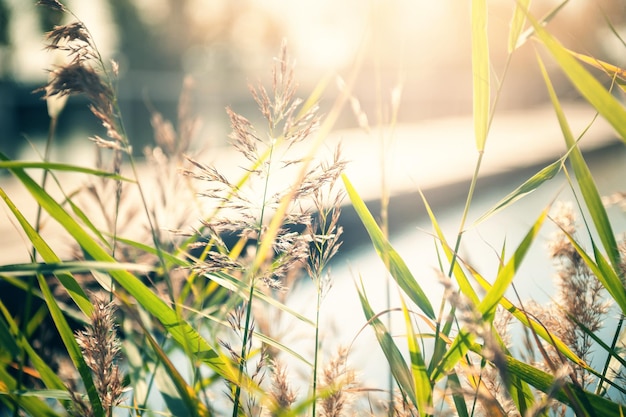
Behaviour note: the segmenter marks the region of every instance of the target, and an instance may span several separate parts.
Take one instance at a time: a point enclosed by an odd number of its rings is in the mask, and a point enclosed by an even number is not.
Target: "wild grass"
[[[623,189],[603,199],[577,143],[583,136],[572,133],[543,61],[552,58],[591,107],[612,125],[620,140],[626,143],[626,111],[613,92],[625,85],[624,69],[565,48],[543,25],[568,5],[563,4],[541,20],[529,14],[529,1],[511,2],[512,20],[508,44],[509,58],[496,86],[490,63],[486,0],[471,2],[474,135],[477,161],[456,236],[446,237],[426,197],[422,195],[433,230],[440,268],[435,272],[444,290],[442,300],[432,300],[391,243],[387,229],[389,201],[383,177],[382,224],[378,223],[344,171],[346,163],[339,148],[325,161],[317,152],[345,103],[350,101],[362,129],[371,130],[348,80],[326,118],[319,114],[317,91],[305,100],[298,98],[294,65],[284,42],[276,59],[269,84],[249,87],[265,126],[254,126],[250,118],[228,107],[232,146],[240,156],[238,178],[206,162],[191,147],[199,122],[190,105],[191,80],[185,81],[175,125],[156,112],[152,116],[156,147],[146,150],[146,173],[140,175],[117,101],[117,63],[105,64],[85,24],[57,0],[40,0],[39,4],[67,14],[74,20],[47,33],[48,48],[66,52],[67,62],[51,70],[49,83],[41,89],[50,109],[50,134],[43,161],[13,161],[0,154],[0,169],[8,170],[38,205],[36,219],[27,219],[19,205],[0,185],[0,197],[28,240],[31,263],[0,265],[0,275],[5,291],[23,298],[23,308],[9,309],[7,297],[0,296],[0,415],[58,416],[62,415],[319,416],[373,415],[404,416],[542,416],[546,415],[617,416],[624,415],[624,336],[626,244],[616,234],[604,205],[624,203]],[[575,205],[547,203],[516,248],[502,248],[496,274],[485,277],[459,254],[498,101],[512,57],[519,48],[541,49],[537,62],[564,138],[564,156],[542,168],[476,220],[476,224],[513,204],[564,171],[575,197]],[[388,292],[398,291],[400,303],[376,312],[363,282],[354,285],[364,314],[360,322],[372,329],[393,379],[373,387],[363,383],[349,355],[360,346],[331,347],[321,317],[325,297],[332,289],[331,262],[342,246],[341,210],[346,195],[389,274]],[[96,169],[49,161],[57,121],[67,95],[84,94],[107,136],[92,138],[101,155]],[[509,298],[516,275],[544,227],[551,220],[556,231],[548,249],[556,267],[556,293],[551,304]],[[56,222],[66,233],[76,256],[63,260],[41,234],[47,222]],[[306,278],[312,281],[315,296],[313,317],[289,302],[292,289]],[[60,171],[89,177],[78,190],[68,190],[55,174]],[[404,327],[401,337],[392,333],[388,319],[393,311],[401,311]],[[400,89],[392,94],[390,126],[395,127]],[[522,331],[523,344],[512,345],[515,325]],[[51,354],[44,346],[54,339],[59,345]],[[35,330],[53,327],[53,339]],[[43,171],[40,182],[32,177],[31,168]],[[618,312],[618,320],[608,320],[611,307]],[[610,333],[610,341],[598,337],[599,330]],[[591,72],[589,66],[604,70],[604,75]],[[50,192],[50,177],[59,191]],[[282,324],[298,323],[286,331]]]

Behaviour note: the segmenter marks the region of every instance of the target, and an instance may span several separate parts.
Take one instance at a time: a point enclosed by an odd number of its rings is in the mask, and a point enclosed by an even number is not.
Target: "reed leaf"
[[[82,273],[87,273],[93,271],[127,270],[148,273],[154,271],[154,267],[133,263],[100,262],[90,261],[72,261],[70,262],[46,263],[30,263],[18,264],[0,265],[0,274],[10,276],[31,276],[37,274]]]
[[[588,414],[593,416],[614,417],[622,417],[625,411],[624,406],[608,399],[583,390],[580,387],[569,382],[565,382],[562,389],[561,387],[553,394],[555,399],[570,406],[574,405],[565,391],[566,388],[572,395],[573,399],[577,402],[576,406],[582,406]],[[510,356],[506,356],[507,370],[537,389],[547,394],[551,392],[555,387],[555,377],[530,365],[516,359]]]
[[[0,369],[0,400],[8,410],[14,411],[16,406],[25,411],[29,416],[54,417],[60,416],[42,399],[32,395],[32,391],[26,391],[23,396],[21,391],[16,393],[17,386],[17,382],[13,376],[9,374],[3,365]],[[16,410],[14,415],[19,415]]]
[[[515,251],[511,258],[498,273],[494,283],[488,291],[483,299],[477,306],[478,311],[486,321],[492,321],[495,313],[495,308],[502,299],[530,246],[537,235],[547,215],[547,209],[545,209],[537,219]],[[476,339],[476,335],[468,329],[462,328],[443,358],[437,365],[431,376],[432,381],[437,381],[448,373],[462,358]]]
[[[537,55],[538,63],[565,140],[566,144],[569,150],[569,155],[579,187],[605,250],[614,269],[618,270],[620,262],[620,256],[617,243],[602,200],[590,171],[574,138],[548,74],[541,58]],[[616,106],[623,114],[619,123],[626,134],[626,111],[616,101]],[[596,88],[608,94],[598,82],[594,79],[597,84]],[[590,101],[602,115],[606,116],[597,105]],[[564,52],[573,62],[573,64],[580,66],[570,55]],[[614,108],[611,112],[613,116],[617,115]],[[552,40],[555,49],[559,46]],[[622,139],[626,140],[626,135]],[[611,96],[610,100],[614,100]]]
[[[404,261],[384,236],[384,235],[362,199],[354,188],[346,175],[342,173],[342,179],[348,195],[356,212],[361,220],[369,235],[373,245],[378,255],[385,263],[391,275],[400,287],[405,293],[426,315],[429,319],[435,319],[435,314],[432,305],[412,274]]]
[[[626,143],[626,110],[612,94],[604,88],[604,86],[587,71],[567,49],[530,16],[529,17],[537,37],[554,58],[562,70],[585,99],[611,124],[622,140]],[[547,74],[539,57],[538,59],[541,70],[549,90],[553,105],[557,96],[555,95]],[[568,147],[572,145],[567,138],[568,142]],[[561,115],[559,119],[561,122]]]
[[[495,214],[500,211],[511,205],[522,198],[538,189],[542,184],[554,178],[560,171],[567,155],[543,168],[502,199],[482,215],[474,222],[474,226],[476,226]]]
[[[114,173],[83,167],[68,164],[51,162],[23,161],[10,160],[2,154],[0,154],[0,169],[25,169],[38,168],[53,171],[60,171],[82,173],[106,178],[119,181],[123,181],[133,183],[137,182],[133,180]]]
[[[0,198],[2,198],[18,221],[32,244],[44,261],[54,264],[58,264],[62,261],[53,251],[45,241],[30,224],[0,186]],[[67,291],[72,299],[86,316],[90,316],[93,310],[93,305],[86,294],[71,274],[59,270],[56,275],[60,282]]]
[[[479,152],[483,152],[487,137],[489,126],[490,100],[490,75],[489,50],[487,24],[487,4],[486,0],[472,0],[471,15],[472,61],[473,87],[473,102],[474,130],[477,149]]]
[[[236,375],[226,357],[214,350],[196,330],[144,284],[137,277],[125,270],[110,270],[110,275],[130,294],[136,298],[137,302],[161,322],[177,343],[193,347],[193,353],[216,372],[227,380],[235,381]],[[14,168],[12,172],[22,183],[40,205],[46,211],[67,230],[87,254],[97,261],[114,263],[115,259],[102,249],[58,203],[27,174],[22,169]]]
[[[361,288],[356,287],[363,311],[368,324],[372,327],[379,344],[386,358],[392,374],[403,394],[407,396],[414,405],[418,408],[418,403],[412,373],[408,368],[404,359],[401,353],[394,342],[392,337],[385,326],[372,309],[365,293],[365,289],[361,281]]]
[[[531,1],[529,0],[520,0],[515,3],[513,16],[511,20],[509,33],[508,46],[508,53],[511,53],[521,45],[519,42],[520,38],[524,25],[526,21],[526,17]]]
[[[407,335],[407,341],[411,365],[411,373],[413,380],[413,385],[415,389],[415,395],[417,403],[417,408],[421,416],[430,415],[433,406],[432,401],[432,387],[427,370],[424,355],[420,348],[418,341],[418,336],[415,331],[411,319],[410,312],[401,296],[402,307]]]

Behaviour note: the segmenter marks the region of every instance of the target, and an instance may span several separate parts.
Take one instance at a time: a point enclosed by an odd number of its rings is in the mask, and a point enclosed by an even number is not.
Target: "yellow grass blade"
[[[485,145],[489,127],[490,89],[489,58],[487,24],[487,5],[486,0],[472,0],[472,60],[473,82],[473,104],[474,126],[476,145],[479,152],[483,152]]]

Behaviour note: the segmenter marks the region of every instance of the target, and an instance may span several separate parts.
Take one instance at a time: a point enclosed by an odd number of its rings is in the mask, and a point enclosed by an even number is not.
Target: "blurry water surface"
[[[380,388],[385,388],[386,363],[371,329],[366,324],[356,289],[362,285],[375,313],[387,310],[386,298],[388,277],[383,264],[368,241],[364,241],[358,249],[336,259],[332,268],[333,286],[322,305],[324,344],[326,350],[337,344],[352,345],[350,360],[368,384]],[[499,255],[506,244],[505,263],[543,210],[554,201],[572,202],[576,208],[576,201],[565,176],[561,173],[532,193],[475,227],[471,224],[537,170],[524,170],[487,189],[479,189],[472,203],[459,255],[489,281],[493,283],[499,264]],[[438,261],[431,223],[417,200],[414,219],[407,219],[404,229],[391,236],[390,240],[438,312],[443,290],[437,277]],[[551,221],[547,220],[518,270],[513,283],[523,301],[534,300],[541,304],[549,302],[554,292],[552,278],[556,274],[546,249],[548,242],[556,229]],[[626,150],[619,144],[587,155],[588,163],[602,195],[624,190],[626,174]],[[458,199],[440,204],[434,212],[450,244],[454,245],[465,200]],[[308,283],[294,290],[289,304],[313,318],[315,310],[315,289]],[[312,351],[312,330],[294,327],[293,339],[284,342],[303,346],[300,352]],[[407,350],[402,337],[406,331],[401,311],[393,311],[392,316],[392,333],[398,336],[397,343],[401,350]],[[626,213],[613,206],[608,212],[618,239],[626,230]],[[612,334],[617,312],[614,308],[601,335],[606,341]],[[399,298],[401,291],[392,283],[390,289],[391,309],[402,307]],[[591,248],[580,216],[578,239],[587,248]],[[510,289],[506,294],[512,302],[518,302],[515,294]],[[417,319],[421,331],[430,332],[429,328]],[[389,315],[383,315],[381,319],[385,323]]]

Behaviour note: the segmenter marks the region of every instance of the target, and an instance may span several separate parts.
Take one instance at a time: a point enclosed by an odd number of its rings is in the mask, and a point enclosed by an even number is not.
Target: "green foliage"
[[[235,147],[247,160],[238,180],[231,180],[214,168],[184,155],[190,141],[180,119],[176,146],[163,141],[155,153],[183,170],[193,197],[181,204],[202,206],[194,195],[203,194],[216,204],[199,218],[184,223],[193,233],[164,239],[157,210],[144,191],[124,128],[114,89],[116,69],[106,67],[86,27],[79,21],[57,28],[47,35],[51,48],[67,52],[76,59],[52,71],[50,84],[43,88],[47,101],[73,94],[85,94],[108,136],[93,141],[112,156],[112,166],[91,168],[48,161],[47,152],[42,161],[12,161],[0,152],[0,170],[9,172],[39,210],[35,221],[29,219],[24,208],[0,184],[0,198],[32,247],[30,263],[0,265],[0,283],[25,297],[21,312],[11,311],[8,300],[0,296],[0,405],[16,415],[44,416],[77,415],[221,415],[324,416],[363,412],[401,416],[428,416],[449,413],[463,417],[482,415],[551,415],[552,407],[561,407],[581,416],[624,416],[623,355],[624,321],[607,322],[612,339],[603,341],[584,318],[571,315],[566,302],[586,302],[592,289],[547,311],[514,298],[514,281],[549,219],[551,200],[507,257],[503,247],[495,274],[484,275],[459,253],[472,203],[501,89],[513,56],[523,48],[536,48],[537,63],[563,137],[564,156],[547,164],[476,219],[474,227],[529,196],[564,172],[583,216],[587,250],[570,227],[554,218],[572,261],[569,278],[592,277],[623,317],[626,312],[625,257],[594,177],[579,146],[587,131],[574,135],[544,61],[548,55],[586,101],[626,144],[626,110],[610,88],[623,85],[625,69],[563,46],[545,24],[567,7],[565,1],[540,20],[533,15],[530,1],[512,1],[506,68],[495,91],[487,19],[490,11],[486,0],[473,0],[470,11],[474,138],[477,150],[475,167],[458,231],[450,240],[425,195],[420,192],[433,232],[444,296],[438,301],[423,290],[426,277],[414,275],[387,235],[387,202],[380,225],[343,169],[345,164],[338,150],[332,162],[315,165],[318,152],[350,96],[364,52],[360,51],[353,73],[325,119],[317,115],[317,104],[329,81],[325,78],[306,100],[297,99],[292,67],[284,46],[275,67],[271,92],[260,86],[251,92],[269,128],[260,135],[245,117],[229,109]],[[400,306],[377,311],[362,280],[356,287],[366,329],[372,330],[395,385],[383,408],[370,398],[363,409],[349,410],[350,399],[381,388],[357,385],[354,370],[345,362],[352,345],[328,360],[323,320],[324,297],[331,288],[328,265],[338,248],[342,230],[338,215],[344,190],[390,278],[387,290],[399,293]],[[48,325],[61,337],[56,357],[65,358],[78,383],[62,378],[44,356],[35,332]],[[103,340],[111,340],[107,357],[86,339],[84,328],[95,330],[103,297],[119,307]],[[314,317],[290,300],[286,289],[308,274],[317,290]],[[42,231],[41,214],[66,234],[78,257],[64,260]],[[113,185],[113,198],[94,189],[66,192],[58,173]],[[505,316],[523,332],[526,352],[515,351],[507,341],[512,334],[498,321]],[[115,375],[118,346],[127,364],[114,395],[101,381]],[[295,168],[287,176],[292,179],[287,190],[274,191],[277,166]],[[105,225],[85,207],[84,194],[94,195],[105,213]],[[141,214],[123,214],[123,194],[135,191]],[[380,318],[401,311],[404,327],[400,335]],[[148,236],[125,236],[124,225],[135,222],[148,231]],[[56,12],[76,17],[56,0],[39,1]],[[293,393],[297,371],[305,374],[306,392]],[[45,184],[48,175],[59,185],[60,198]],[[52,145],[58,113],[53,114],[48,145]],[[304,336],[279,327],[292,322]],[[244,190],[263,190],[254,202]],[[287,375],[283,361],[299,370]],[[45,172],[41,182],[34,180],[34,171]],[[581,349],[578,338],[587,341],[591,350]],[[128,396],[113,399],[124,386]],[[333,188],[341,175],[342,193]],[[112,366],[98,374],[98,363]],[[587,67],[604,72],[603,80]],[[298,339],[314,341],[304,348]],[[131,175],[122,175],[122,166],[128,167]],[[197,189],[189,177],[203,184]],[[234,243],[222,239],[235,234]],[[172,133],[164,121],[160,127]],[[311,203],[319,218],[310,213]]]

